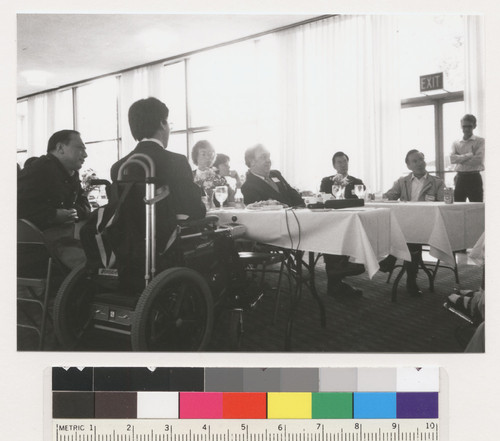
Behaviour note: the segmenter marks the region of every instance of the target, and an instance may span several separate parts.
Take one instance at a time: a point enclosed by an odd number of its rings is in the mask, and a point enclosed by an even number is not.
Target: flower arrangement
[[[218,174],[216,172],[213,168],[209,168],[205,170],[197,172],[194,178],[194,182],[203,189],[205,193],[209,193],[217,186],[226,185],[225,179]]]
[[[98,179],[96,172],[93,169],[89,168],[82,172],[80,176],[81,184],[82,188],[85,193],[89,193],[94,189],[99,187],[91,184],[91,180],[96,179]]]
[[[331,177],[332,185],[338,185],[342,187],[346,187],[349,183],[349,181],[348,176],[344,176],[340,174],[338,174]]]

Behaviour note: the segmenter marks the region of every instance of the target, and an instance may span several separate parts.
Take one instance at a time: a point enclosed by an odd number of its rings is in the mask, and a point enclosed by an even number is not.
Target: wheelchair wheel
[[[81,264],[73,269],[63,281],[56,295],[54,303],[54,329],[57,339],[64,349],[75,349],[82,340],[91,322],[91,315],[90,308],[91,302],[95,293],[95,287],[93,282],[87,278],[85,264]]]
[[[210,340],[213,324],[213,302],[210,290],[206,281],[201,275],[192,269],[181,267],[167,269],[156,276],[143,292],[137,304],[132,325],[132,349],[138,351],[192,351],[203,350]]]

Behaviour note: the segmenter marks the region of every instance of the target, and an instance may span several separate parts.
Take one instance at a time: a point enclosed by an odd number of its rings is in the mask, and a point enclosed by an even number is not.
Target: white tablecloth
[[[389,208],[396,217],[407,242],[412,243],[430,244],[430,254],[435,257],[450,265],[455,263],[453,251],[460,250],[473,247],[483,233],[485,228],[484,203],[462,203],[446,204],[442,202],[410,202],[382,203],[374,202],[367,205],[371,207]]]
[[[231,222],[234,218],[246,227],[246,236],[253,240],[286,248],[349,256],[356,262],[365,264],[370,278],[380,269],[378,263],[381,258],[390,254],[409,261],[410,257],[405,239],[396,219],[388,209],[376,209],[364,207],[350,209],[321,211],[312,211],[308,209],[304,209],[269,211],[254,211],[245,209],[221,210],[209,212],[219,217],[220,225]]]

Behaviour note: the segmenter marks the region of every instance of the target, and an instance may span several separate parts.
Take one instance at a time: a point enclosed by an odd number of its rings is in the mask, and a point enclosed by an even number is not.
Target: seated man
[[[269,199],[273,199],[289,206],[298,206],[303,207],[304,203],[297,191],[291,187],[283,177],[279,171],[271,169],[270,153],[261,145],[257,145],[248,149],[245,153],[245,160],[246,164],[249,168],[245,182],[241,188],[244,198],[245,205],[246,204]],[[348,262],[347,256],[330,256],[333,262],[330,269],[330,263],[326,263],[328,267],[327,272],[330,271],[328,293],[332,295],[350,293],[360,295],[361,291],[357,290],[342,282],[342,278],[346,275],[346,269],[352,270],[351,266]],[[364,270],[363,265],[359,265],[362,273]],[[326,262],[330,262],[327,257]]]
[[[246,175],[246,179],[241,188],[244,198],[244,203],[248,205],[255,202],[271,199],[276,200],[290,207],[299,206],[304,207],[304,202],[299,193],[289,185],[279,171],[271,169],[270,152],[261,145],[261,143],[249,148],[245,152],[245,163],[249,169]]]
[[[344,277],[362,274],[365,270],[363,265],[349,262],[349,257],[340,255],[332,255],[324,254],[324,259],[328,280],[327,286],[329,295],[335,296],[344,295],[362,295],[362,291],[347,284],[341,281]],[[349,157],[343,152],[339,151],[334,154],[332,158],[332,164],[337,174],[323,178],[320,187],[320,192],[332,193],[332,185],[336,184],[345,187],[344,196],[347,199],[355,199],[359,198],[354,194],[354,185],[364,185],[361,179],[348,175]]]
[[[431,202],[444,200],[444,182],[439,178],[428,174],[426,170],[426,164],[423,153],[415,149],[411,149],[406,156],[405,161],[408,168],[412,173],[397,180],[389,191],[384,196],[390,200],[413,201],[426,201]],[[407,292],[413,296],[418,296],[423,295],[416,282],[418,264],[421,260],[421,244],[407,244],[413,261],[404,263],[407,273]],[[388,272],[392,270],[396,261],[395,257],[390,255],[380,263],[380,269],[384,272]]]
[[[205,216],[206,210],[201,198],[201,189],[194,183],[193,174],[186,157],[180,154],[166,150],[168,145],[170,130],[168,120],[169,110],[165,104],[156,98],[152,97],[140,100],[132,104],[129,110],[128,116],[130,128],[133,136],[138,142],[134,150],[111,167],[111,180],[116,181],[120,166],[133,154],[142,153],[152,158],[156,168],[155,172],[158,179],[157,188],[163,185],[169,186],[172,203],[177,219],[199,219]]]
[[[347,199],[359,198],[354,193],[354,189],[355,185],[364,185],[362,180],[349,175],[348,176],[349,157],[343,152],[339,151],[334,154],[332,158],[332,164],[337,173],[337,174],[323,178],[320,187],[320,192],[331,193],[333,184],[339,184],[345,187],[344,196]]]
[[[79,242],[74,239],[74,225],[76,221],[86,219],[90,213],[90,205],[81,188],[78,171],[82,166],[87,156],[86,149],[79,132],[72,130],[62,130],[53,134],[48,141],[47,154],[42,156],[18,173],[18,218],[28,219],[43,231],[46,239],[53,247],[56,254],[68,268],[73,268],[86,259]],[[35,256],[26,256],[27,259],[36,260]],[[25,262],[20,261],[19,262],[23,267]]]

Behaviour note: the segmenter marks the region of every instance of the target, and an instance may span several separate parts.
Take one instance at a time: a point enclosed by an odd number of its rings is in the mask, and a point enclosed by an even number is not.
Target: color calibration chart
[[[440,387],[440,369],[435,367],[412,368],[207,368],[72,367],[68,368],[52,368],[51,404],[52,410],[52,441],[303,441],[436,441],[446,439],[442,426],[443,414],[443,391]]]

